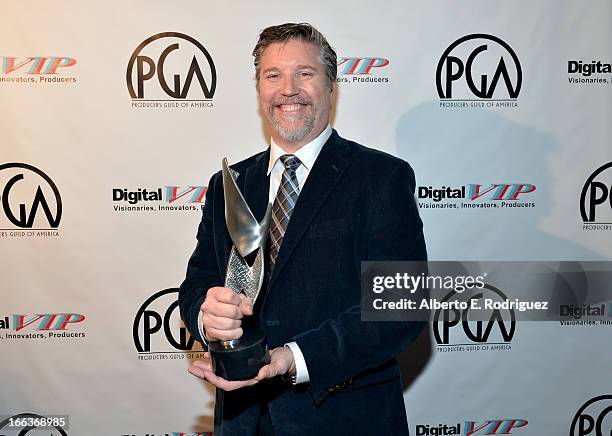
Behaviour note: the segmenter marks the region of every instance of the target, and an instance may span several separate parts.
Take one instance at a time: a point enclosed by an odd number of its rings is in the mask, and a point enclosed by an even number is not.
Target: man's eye
[[[299,77],[305,78],[309,78],[313,76],[313,73],[311,72],[302,72],[298,73]]]
[[[266,76],[267,79],[271,80],[275,80],[279,78],[280,76],[280,74],[276,73],[271,73]]]

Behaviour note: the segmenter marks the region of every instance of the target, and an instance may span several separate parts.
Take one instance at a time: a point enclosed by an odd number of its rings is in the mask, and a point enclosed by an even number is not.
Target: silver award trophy
[[[225,216],[227,228],[233,243],[229,258],[224,285],[239,294],[244,293],[254,306],[261,289],[264,276],[264,253],[271,213],[271,208],[269,204],[262,222],[258,223],[235,182],[236,174],[228,165],[225,157],[222,162],[222,171],[225,202]],[[264,333],[260,328],[243,326],[243,334],[240,338],[226,341],[222,340],[210,341],[209,350],[215,374],[228,380],[243,380],[255,377],[261,367],[270,362],[270,358]]]

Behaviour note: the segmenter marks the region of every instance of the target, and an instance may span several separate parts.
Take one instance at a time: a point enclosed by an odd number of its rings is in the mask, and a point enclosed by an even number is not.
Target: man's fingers
[[[199,309],[202,311],[202,321],[205,332],[208,339],[214,339],[227,340],[236,339],[242,336],[241,321],[244,315],[252,315],[253,311],[251,302],[244,294],[237,294],[229,288],[215,287],[209,289],[206,299]]]
[[[243,332],[242,328],[239,328],[227,330],[223,330],[212,328],[206,327],[206,336],[210,339],[228,340],[237,339],[241,337]]]
[[[260,369],[256,377],[257,380],[261,381],[265,379],[274,377],[276,375],[276,371],[272,368],[272,364],[268,364],[260,368]]]
[[[253,314],[253,309],[251,301],[244,294],[240,294],[241,302],[240,300],[239,308],[242,314],[247,316]]]
[[[231,304],[219,302],[214,300],[205,302],[201,307],[201,311],[205,314],[211,314],[216,316],[234,319],[241,319],[243,316],[242,312],[237,304]]]
[[[209,295],[216,300],[223,303],[230,304],[238,305],[240,302],[240,295],[233,291],[232,289],[224,287],[213,287],[215,288],[210,288],[207,294],[207,299]]]
[[[256,379],[260,381],[264,379],[271,378],[275,377],[279,375],[284,375],[286,371],[283,370],[282,362],[272,360],[270,364],[263,366],[256,377]]]
[[[197,360],[193,362],[191,366],[196,367],[202,370],[208,370],[212,371],[212,364],[210,360],[208,359],[204,359],[206,360]]]
[[[205,374],[203,370],[200,368],[192,365],[188,368],[188,372],[197,377],[203,379],[205,379]]]
[[[205,328],[206,329],[214,328],[220,330],[232,330],[241,327],[241,321],[239,320],[223,317],[221,317],[206,313],[202,317],[202,321]]]
[[[201,378],[206,380],[206,372],[212,372],[212,364],[209,359],[205,360],[198,360],[194,361],[188,369],[188,373],[189,372],[197,377]]]
[[[227,318],[215,317],[214,315],[204,314],[202,317],[202,321],[206,337],[209,340],[219,339],[222,340],[227,340],[236,339],[242,336],[241,321]]]
[[[217,387],[225,391],[231,391],[254,385],[258,383],[259,381],[255,379],[251,379],[242,381],[229,381],[222,378],[216,375],[212,371],[207,375],[208,381]]]
[[[260,381],[267,378],[271,378],[287,374],[290,370],[293,362],[293,355],[291,351],[284,347],[279,347],[274,349],[270,350],[271,360],[270,364],[263,366],[256,377]]]
[[[260,380],[254,379],[235,381],[228,381],[214,374],[212,367],[212,364],[209,358],[209,354],[205,352],[205,359],[201,360],[197,360],[192,363],[188,370],[192,374],[197,377],[205,380],[212,384],[216,387],[223,390],[228,391],[239,389],[257,384]]]

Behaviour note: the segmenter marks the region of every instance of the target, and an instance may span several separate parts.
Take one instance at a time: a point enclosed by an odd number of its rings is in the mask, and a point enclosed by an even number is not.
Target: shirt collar
[[[326,128],[313,140],[303,146],[293,154],[300,160],[307,170],[311,170],[323,146],[332,134],[331,126],[328,124]],[[276,144],[271,137],[270,155],[269,166],[268,165],[267,175],[269,175],[279,159],[282,155],[287,154],[281,147]]]

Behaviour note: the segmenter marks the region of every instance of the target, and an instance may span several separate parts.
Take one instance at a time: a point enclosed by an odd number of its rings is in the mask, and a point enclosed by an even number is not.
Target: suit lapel
[[[237,184],[241,190],[250,209],[258,222],[262,220],[265,214],[269,198],[269,179],[267,176],[267,170],[270,152],[269,149],[257,157],[255,163],[244,170],[236,180]]]
[[[349,152],[350,148],[344,139],[339,137],[335,130],[323,147],[312,169],[300,194],[283,239],[276,263],[273,269],[269,284],[269,288],[273,286],[276,279],[299,242],[323,203],[338,182],[348,165],[348,161],[342,157]]]

